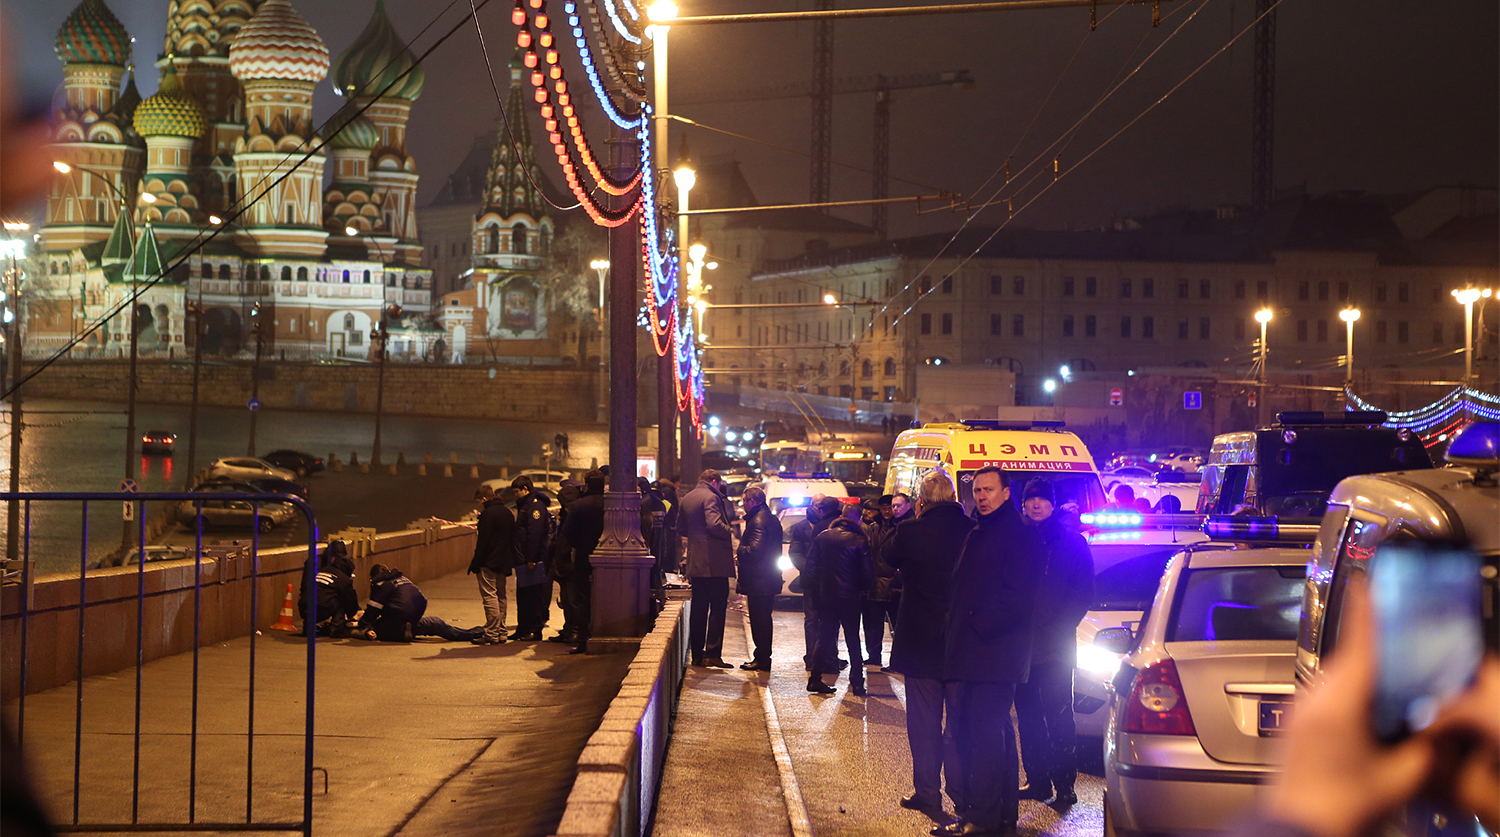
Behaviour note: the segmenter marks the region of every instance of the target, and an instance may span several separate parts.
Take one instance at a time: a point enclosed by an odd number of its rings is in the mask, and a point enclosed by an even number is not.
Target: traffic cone
[[[294,624],[293,584],[288,583],[283,606],[277,623],[271,626],[271,629],[290,632],[298,631]]]

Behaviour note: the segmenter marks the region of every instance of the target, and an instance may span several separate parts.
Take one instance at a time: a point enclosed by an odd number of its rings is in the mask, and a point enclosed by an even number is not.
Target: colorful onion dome
[[[384,9],[384,0],[377,0],[373,15],[362,33],[338,58],[333,67],[333,76],[337,89],[348,97],[360,95],[373,96],[385,91],[385,97],[415,100],[421,94],[425,81],[425,74],[408,47],[397,34]]]
[[[66,64],[82,63],[125,66],[131,55],[130,37],[122,24],[102,0],[83,0],[64,21],[58,32],[55,45],[56,54]]]
[[[232,74],[242,81],[262,79],[290,80],[316,83],[326,76],[329,66],[329,51],[312,26],[293,8],[289,0],[266,0],[248,23],[235,34],[229,50],[229,63]]]
[[[358,112],[360,108],[351,101],[331,118],[322,132],[328,139],[328,145],[335,148],[348,148],[366,150],[373,149],[380,139],[379,130],[370,119]]]
[[[202,137],[207,128],[207,122],[201,106],[181,85],[173,66],[169,63],[162,75],[158,91],[139,105],[135,111],[134,124],[137,132],[143,136],[172,136],[194,138]]]

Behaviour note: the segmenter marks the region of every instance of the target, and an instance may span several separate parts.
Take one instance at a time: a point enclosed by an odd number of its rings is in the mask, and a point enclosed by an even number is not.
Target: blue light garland
[[[644,116],[638,116],[633,119],[622,113],[608,94],[596,69],[589,45],[580,24],[576,4],[573,0],[566,0],[564,7],[568,22],[577,47],[582,65],[587,74],[596,97],[603,106],[603,110],[612,122],[623,130],[633,130],[639,127]]]

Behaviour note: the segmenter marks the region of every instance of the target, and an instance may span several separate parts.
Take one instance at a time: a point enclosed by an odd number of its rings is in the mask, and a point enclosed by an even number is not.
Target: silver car
[[[1113,684],[1105,743],[1105,835],[1202,832],[1228,829],[1254,800],[1259,787],[1275,773],[1279,747],[1276,736],[1290,718],[1294,658],[1308,550],[1300,548],[1241,548],[1215,543],[1190,547],[1172,558],[1136,635],[1120,628],[1102,630],[1097,643],[1133,639]]]
[[[249,501],[216,497],[211,492],[205,492],[205,499],[183,501],[178,507],[178,521],[192,528],[200,516],[204,527],[240,528],[247,531],[253,526],[266,533],[291,521],[296,513],[292,504],[270,501],[253,504]]]

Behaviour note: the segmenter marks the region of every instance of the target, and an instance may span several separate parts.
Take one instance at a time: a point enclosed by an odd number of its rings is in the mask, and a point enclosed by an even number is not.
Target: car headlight
[[[784,572],[794,569],[794,565],[788,555],[784,554],[777,560],[777,567],[779,571]]]
[[[1113,675],[1118,671],[1123,660],[1123,655],[1105,649],[1091,643],[1078,645],[1077,662],[1077,667],[1089,672],[1106,675]]]

